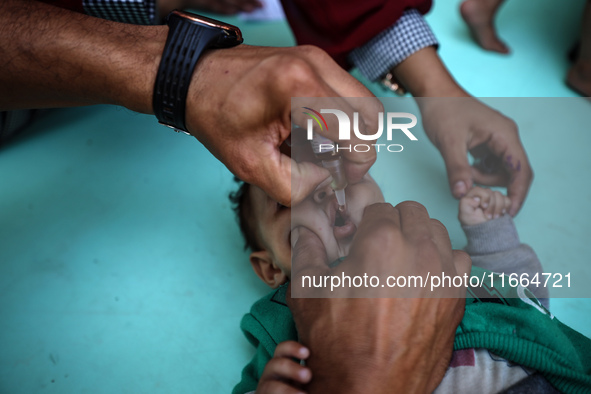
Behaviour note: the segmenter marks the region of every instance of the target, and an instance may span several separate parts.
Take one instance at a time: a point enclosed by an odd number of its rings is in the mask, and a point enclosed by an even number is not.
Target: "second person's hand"
[[[290,294],[296,292],[312,298],[288,298],[301,341],[311,352],[307,364],[314,377],[308,388],[310,393],[340,392],[353,393],[431,392],[438,386],[446,371],[452,354],[455,331],[463,316],[465,288],[438,288],[432,293],[428,287],[394,287],[371,294],[371,289],[339,288],[333,292],[326,288],[303,289],[303,276],[378,275],[383,282],[387,275],[400,276],[450,275],[465,276],[470,270],[470,258],[465,252],[452,250],[447,230],[439,221],[431,219],[423,206],[415,202],[405,202],[393,207],[389,204],[375,204],[366,209],[347,259],[334,268],[328,266],[322,243],[311,231],[300,229],[292,233],[293,255]],[[368,294],[376,295],[382,298],[362,298]]]
[[[511,200],[510,215],[515,216],[519,211],[525,200],[533,178],[533,172],[526,153],[520,139],[517,127],[514,121],[467,94],[465,97],[434,98],[419,99],[425,131],[436,147],[440,150],[446,165],[450,189],[455,198],[460,198],[470,190],[474,183],[490,186],[502,186],[507,188],[507,195]],[[490,160],[499,164],[484,172],[480,166],[469,166],[467,155],[469,150],[476,159]]]

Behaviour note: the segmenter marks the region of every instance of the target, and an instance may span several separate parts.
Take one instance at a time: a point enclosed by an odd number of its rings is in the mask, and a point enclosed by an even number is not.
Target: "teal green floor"
[[[234,189],[231,174],[195,140],[160,127],[151,116],[139,115],[120,108],[100,106],[55,111],[34,125],[31,132],[0,150],[0,384],[0,393],[227,393],[239,378],[241,368],[253,354],[238,328],[241,315],[267,290],[252,272],[226,195]],[[460,83],[475,96],[489,97],[576,97],[562,82],[568,66],[565,54],[577,35],[583,0],[573,1],[559,8],[549,0],[535,2],[512,0],[502,10],[497,24],[514,51],[509,57],[482,52],[471,41],[457,13],[457,2],[438,1],[428,18],[442,44],[439,52]],[[591,144],[591,135],[585,130],[557,129],[542,135],[520,123],[523,138],[537,176],[526,205],[516,222],[523,240],[535,248],[542,262],[556,268],[567,259],[578,271],[589,274],[588,244],[591,192],[586,148]],[[400,198],[422,196],[432,215],[441,218],[449,228],[455,247],[463,242],[455,217],[455,201],[449,197],[438,152],[426,144],[423,151],[432,165],[423,183],[413,175],[399,175],[408,187]],[[563,321],[591,337],[591,303],[589,299],[553,299],[553,313]],[[284,23],[241,24],[248,44],[288,46],[294,41]],[[371,86],[377,95],[385,95],[377,86]]]

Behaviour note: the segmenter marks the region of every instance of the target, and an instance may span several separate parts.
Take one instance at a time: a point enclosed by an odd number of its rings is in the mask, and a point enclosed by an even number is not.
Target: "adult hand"
[[[465,97],[431,98],[422,98],[418,99],[421,110],[425,131],[430,139],[440,151],[445,162],[450,188],[454,197],[460,198],[469,191],[474,182],[482,185],[507,187],[507,195],[511,200],[510,215],[515,216],[520,209],[526,197],[533,178],[533,172],[526,153],[520,140],[515,122],[466,94]],[[471,167],[468,162],[467,155],[468,150],[474,156],[476,164]]]
[[[455,331],[463,316],[465,301],[465,288],[437,288],[434,294],[428,287],[389,287],[386,293],[377,292],[389,298],[341,298],[364,295],[354,288],[340,288],[330,294],[332,298],[291,298],[290,294],[297,290],[301,292],[302,276],[307,275],[377,275],[384,284],[388,275],[400,276],[419,275],[463,275],[469,272],[471,264],[468,255],[461,251],[453,251],[446,228],[438,221],[431,219],[423,206],[414,202],[406,202],[393,207],[389,204],[375,204],[366,209],[347,259],[335,268],[328,267],[322,243],[311,231],[300,229],[292,233],[293,254],[292,277],[288,298],[302,344],[311,351],[306,365],[312,370],[313,378],[308,388],[309,392],[376,393],[407,392],[432,392],[443,378],[452,354]],[[327,288],[307,289],[306,297],[328,296]]]
[[[338,108],[350,113],[359,111],[362,121],[360,127],[361,131],[367,128],[372,133],[377,129],[377,115],[382,105],[365,87],[341,68],[323,51],[314,47],[271,48],[242,45],[234,48],[210,51],[204,55],[197,66],[189,89],[186,120],[189,130],[221,161],[239,178],[260,187],[274,199],[283,205],[290,206],[302,200],[320,183],[330,175],[327,170],[308,162],[297,163],[279,149],[290,134],[292,122],[305,126],[301,109],[294,112],[299,118],[291,119],[292,97],[311,97],[310,101],[327,108]],[[344,152],[345,170],[350,182],[355,182],[361,179],[375,161],[377,153],[372,149],[368,152]],[[328,128],[320,132],[333,140],[337,140],[339,127],[335,116],[327,116]],[[358,105],[341,97],[369,97]],[[372,142],[359,140],[352,132],[351,144]],[[375,118],[375,125],[369,120]]]
[[[394,70],[396,77],[416,98],[421,111],[424,129],[430,139],[442,154],[447,170],[450,189],[455,198],[461,198],[472,186],[474,182],[490,186],[507,186],[507,196],[511,199],[510,215],[516,216],[526,197],[533,178],[533,172],[519,137],[516,124],[510,119],[478,101],[461,88],[444,66],[434,47],[426,47],[414,53],[397,66]],[[468,150],[474,156],[481,165],[470,167],[467,157]]]
[[[291,97],[335,98],[329,108],[347,108],[339,97],[374,97],[377,109],[379,103],[371,93],[320,50],[314,47],[268,48],[242,45],[234,48],[209,51],[203,54],[195,69],[187,98],[186,123],[190,131],[237,176],[259,186],[280,203],[291,206],[291,195],[295,203],[304,198],[319,183],[329,176],[327,171],[310,163],[294,164],[289,156],[280,152],[280,147],[291,132]],[[156,75],[168,32],[168,26],[140,26],[110,22],[69,11],[37,1],[4,0],[0,4],[0,64],[5,72],[0,75],[0,109],[39,108],[99,104],[116,104],[141,113],[153,113],[152,97]],[[345,153],[345,169],[351,183],[361,179],[375,160],[375,150],[364,153]],[[327,117],[331,132],[323,131],[329,138],[337,139],[338,127],[335,116]],[[366,108],[350,107],[349,112],[359,111],[363,119]],[[38,25],[38,20],[44,20],[43,28],[30,28]],[[367,142],[353,137],[350,143]],[[367,130],[375,130],[373,125]]]

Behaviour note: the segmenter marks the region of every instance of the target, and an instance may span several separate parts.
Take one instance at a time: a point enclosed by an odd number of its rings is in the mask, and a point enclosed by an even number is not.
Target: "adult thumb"
[[[454,146],[441,147],[440,150],[445,163],[447,172],[449,185],[452,195],[456,198],[460,198],[466,194],[471,188],[473,183],[472,178],[472,173],[471,168],[468,162],[466,147],[462,144],[452,145]]]
[[[291,261],[291,281],[297,284],[299,279],[304,275],[322,275],[330,269],[327,262],[326,251],[324,245],[318,236],[306,228],[302,227],[296,227],[291,233],[292,256]]]

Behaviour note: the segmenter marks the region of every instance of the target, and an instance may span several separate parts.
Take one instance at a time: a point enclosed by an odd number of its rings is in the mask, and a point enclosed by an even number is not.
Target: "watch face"
[[[202,16],[192,13],[175,10],[168,16],[170,17],[174,15],[178,16],[184,19],[200,25],[204,25],[213,28],[221,30],[223,33],[220,37],[216,46],[219,47],[228,47],[237,45],[243,43],[243,38],[240,30],[238,27],[213,19]]]

